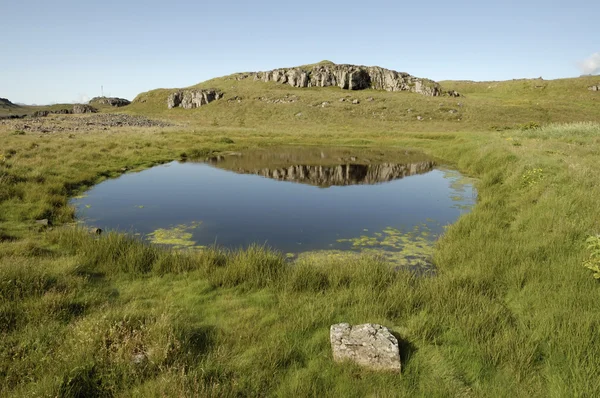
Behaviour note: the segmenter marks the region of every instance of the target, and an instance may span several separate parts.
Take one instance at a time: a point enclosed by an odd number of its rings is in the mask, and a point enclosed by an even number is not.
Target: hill
[[[493,82],[451,81],[436,82],[381,68],[334,64],[329,61],[312,65],[277,69],[272,71],[239,73],[209,80],[183,89],[159,89],[139,94],[126,110],[133,113],[163,117],[188,122],[198,126],[220,126],[260,128],[276,125],[303,128],[334,128],[341,125],[369,128],[375,124],[386,130],[419,131],[464,131],[501,130],[524,125],[579,121],[600,121],[600,92],[587,89],[597,83],[598,78],[591,76],[555,80],[527,79]],[[360,69],[382,71],[374,76],[397,76],[385,83],[385,79],[375,80],[369,72],[370,86],[355,77],[362,89],[350,90],[352,78],[340,81],[336,73],[325,74],[325,84],[314,76],[323,76],[322,70],[334,71],[341,69],[356,71]],[[413,90],[418,81],[421,87],[429,87],[423,96]],[[305,70],[320,72],[302,77]]]

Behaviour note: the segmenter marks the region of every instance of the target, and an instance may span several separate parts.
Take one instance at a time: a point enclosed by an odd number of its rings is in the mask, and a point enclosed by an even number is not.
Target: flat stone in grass
[[[333,357],[336,362],[351,361],[368,368],[375,370],[383,370],[400,372],[401,365],[398,340],[390,332],[386,327],[380,325],[374,324],[351,325],[347,323],[341,323],[330,326],[330,339],[333,353]]]

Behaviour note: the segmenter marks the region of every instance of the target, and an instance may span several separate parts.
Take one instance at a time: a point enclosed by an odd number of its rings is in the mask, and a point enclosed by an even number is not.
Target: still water
[[[476,194],[471,181],[417,153],[402,151],[358,151],[351,149],[294,148],[261,150],[210,157],[197,162],[173,162],[103,182],[94,187],[83,196],[72,200],[80,220],[88,225],[104,229],[129,232],[155,243],[181,247],[195,247],[217,245],[232,248],[244,247],[254,243],[264,244],[289,254],[319,250],[346,250],[377,249],[393,252],[409,251],[415,255],[429,253],[426,249],[444,230],[445,226],[454,222],[475,203]]]

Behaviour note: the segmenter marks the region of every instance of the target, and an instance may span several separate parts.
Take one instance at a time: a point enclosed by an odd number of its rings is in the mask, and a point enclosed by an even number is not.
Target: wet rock
[[[223,93],[221,91],[214,89],[192,89],[188,90],[183,90],[172,93],[167,100],[167,104],[169,109],[177,107],[181,107],[185,109],[190,109],[197,108],[210,103],[223,97]]]
[[[113,97],[93,97],[89,102],[90,105],[104,105],[116,107],[121,107],[129,105],[131,103],[129,100],[121,98]]]
[[[398,341],[385,326],[374,324],[351,325],[347,323],[341,323],[330,326],[330,341],[332,349],[333,358],[336,362],[351,361],[368,368],[375,370],[383,370],[401,372],[401,364]]]

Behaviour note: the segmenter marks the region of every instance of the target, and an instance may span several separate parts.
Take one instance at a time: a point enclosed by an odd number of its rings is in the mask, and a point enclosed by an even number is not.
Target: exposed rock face
[[[345,164],[333,166],[323,166],[293,165],[288,167],[255,169],[251,170],[235,169],[233,171],[244,174],[254,174],[273,179],[288,181],[324,187],[366,184],[374,184],[396,180],[404,177],[427,172],[434,168],[436,162],[430,161],[408,164],[396,164],[386,163],[365,165],[361,164]],[[214,158],[213,163],[223,159]]]
[[[73,106],[72,113],[75,114],[94,113],[98,112],[99,111],[95,108],[89,105],[79,104],[77,104]]]
[[[375,66],[373,67],[342,64],[338,65],[333,64],[320,64],[310,67],[283,68],[265,72],[261,72],[238,74],[235,78],[239,80],[250,78],[267,82],[276,82],[282,84],[288,84],[294,87],[321,87],[338,86],[343,89],[354,90],[373,89],[391,91],[408,91],[430,96],[439,96],[445,94],[455,96],[459,95],[456,91],[444,92],[438,83],[427,79],[418,78],[403,72],[399,72]]]
[[[167,104],[169,109],[177,107],[181,107],[185,109],[191,109],[203,106],[215,100],[221,99],[223,97],[223,93],[214,89],[203,90],[205,89],[191,89],[189,90],[182,90],[171,94],[168,98]]]
[[[111,97],[94,97],[96,98],[92,98],[89,102],[90,105],[107,105],[115,107],[120,107],[129,105],[131,103],[129,100],[121,98]]]
[[[341,323],[330,326],[330,339],[333,355],[333,359],[337,362],[352,361],[362,366],[377,370],[401,371],[401,363],[399,351],[399,344],[397,340],[386,327],[375,324],[351,325],[347,323]]]
[[[588,87],[588,90],[593,91],[600,91],[600,82],[599,84]]]
[[[34,117],[45,117],[52,114],[76,114],[93,113],[97,113],[98,111],[97,109],[89,105],[75,104],[72,109],[47,110],[43,110],[34,112],[31,116]]]

